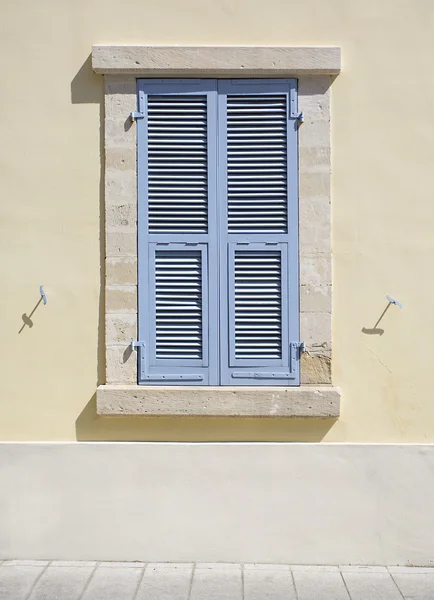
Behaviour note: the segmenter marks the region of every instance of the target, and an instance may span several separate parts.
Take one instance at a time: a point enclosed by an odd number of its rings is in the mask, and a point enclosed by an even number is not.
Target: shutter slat
[[[208,209],[207,119],[207,103],[206,96],[155,96],[149,95],[148,100],[148,189],[149,233],[206,233],[208,228]]]

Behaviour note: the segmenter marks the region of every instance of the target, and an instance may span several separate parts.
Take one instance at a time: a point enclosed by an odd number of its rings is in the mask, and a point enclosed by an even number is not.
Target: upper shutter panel
[[[288,220],[287,207],[287,94],[257,95],[231,95],[227,95],[227,173],[228,231],[232,233],[286,233]]]
[[[216,152],[217,93],[215,81],[141,80],[139,84],[139,107],[144,116],[138,123],[138,223],[139,297],[139,338],[144,344],[140,346],[139,369],[139,383],[153,385],[218,385],[218,354],[217,329],[218,313],[217,270],[208,267],[217,263],[216,171],[217,167]]]
[[[222,274],[220,300],[221,338],[221,380],[224,385],[295,385],[299,384],[298,223],[297,105],[296,80],[228,80],[219,82],[219,178],[222,206],[220,237],[220,270]]]
[[[208,229],[208,192],[207,95],[148,95],[148,177],[149,233],[206,233]]]

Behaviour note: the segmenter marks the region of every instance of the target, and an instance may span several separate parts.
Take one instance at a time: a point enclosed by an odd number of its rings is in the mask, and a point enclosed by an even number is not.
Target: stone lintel
[[[235,417],[299,417],[338,418],[340,413],[340,393],[338,388],[329,385],[319,386],[283,387],[222,387],[176,386],[171,387],[127,385],[102,385],[97,388],[97,414],[116,416],[161,416],[212,417],[218,416]]]
[[[341,68],[341,52],[339,47],[279,47],[257,46],[218,46],[214,47],[123,45],[94,45],[92,49],[92,64],[94,72],[104,74],[123,74],[130,73],[139,76],[161,77],[182,76],[220,77],[281,76],[291,76],[311,74],[335,75],[339,73]]]

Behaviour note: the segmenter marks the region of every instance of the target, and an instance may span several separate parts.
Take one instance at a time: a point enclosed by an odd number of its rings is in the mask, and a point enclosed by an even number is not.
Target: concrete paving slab
[[[352,600],[365,600],[369,599],[382,600],[402,600],[402,596],[389,573],[374,572],[368,573],[343,572],[343,576]]]
[[[33,586],[39,577],[43,572],[45,567],[25,566],[0,566],[0,600],[26,600]]]
[[[299,600],[349,600],[349,596],[345,586],[340,572],[335,572],[319,570],[294,570],[293,573],[298,599]],[[363,599],[368,600],[368,597]]]
[[[434,573],[416,573],[412,574],[394,573],[392,576],[406,600],[434,600]]]
[[[84,589],[93,571],[93,567],[73,567],[69,566],[65,567],[53,567],[49,566],[44,572],[36,584],[30,596],[29,600],[51,600],[55,599],[66,600],[79,600]]]
[[[135,600],[187,600],[190,592],[193,570],[193,565],[178,565],[175,567],[169,567],[165,564],[154,563],[146,567],[142,581]]]
[[[244,600],[297,600],[292,575],[289,569],[276,568],[271,565],[266,568],[262,565],[254,569],[251,565],[244,569]]]
[[[197,565],[195,570],[191,592],[190,600],[242,600],[242,590],[241,565],[227,565],[219,564],[214,568],[209,563],[207,566]]]
[[[86,590],[81,600],[133,600],[135,594],[143,573],[143,569],[133,568],[122,568],[98,567],[94,573]]]

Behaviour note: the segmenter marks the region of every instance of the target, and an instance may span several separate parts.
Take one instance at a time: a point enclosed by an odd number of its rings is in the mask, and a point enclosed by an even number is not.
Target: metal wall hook
[[[386,295],[386,297],[389,302],[389,303],[393,304],[397,306],[401,309],[403,308],[402,304],[400,302],[388,295]]]
[[[47,303],[47,298],[45,293],[44,290],[43,286],[41,284],[40,289],[40,294],[44,305],[48,304]]]

